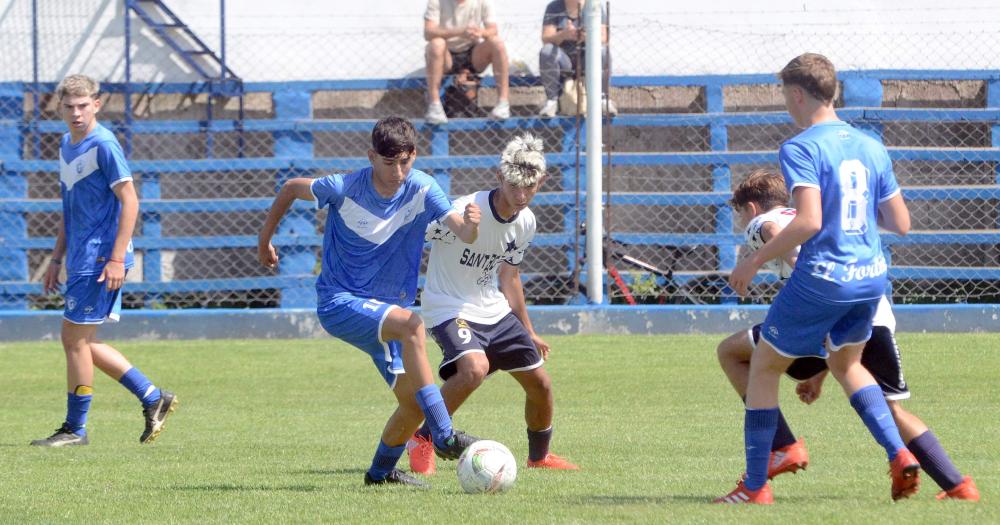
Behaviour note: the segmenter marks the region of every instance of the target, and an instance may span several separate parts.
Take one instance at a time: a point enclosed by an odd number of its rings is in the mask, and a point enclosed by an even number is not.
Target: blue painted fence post
[[[142,279],[146,282],[162,282],[161,250],[154,248],[149,248],[143,251],[142,267],[143,271]],[[161,224],[161,213],[144,210],[140,201],[140,209],[142,220],[142,238],[147,239],[159,239],[162,233]],[[141,174],[141,183],[140,191],[142,200],[161,199],[160,180],[160,173],[149,172]],[[145,307],[153,307],[158,301],[149,294],[145,300]]]
[[[450,155],[449,136],[448,130],[444,126],[436,125],[432,127],[430,147],[430,155],[437,157],[446,157]],[[435,169],[431,174],[444,192],[444,193],[451,196],[450,177],[450,171],[447,169]]]
[[[0,87],[0,163],[20,159],[23,146],[23,138],[18,128],[18,124],[23,121],[24,89],[20,83],[2,83]],[[27,254],[25,249],[2,249],[0,253],[0,281],[29,281]],[[27,222],[22,212],[0,212],[0,241],[13,240],[22,240],[27,238]],[[19,173],[5,169],[0,174],[0,199],[6,198],[23,199],[28,197],[27,180]],[[27,309],[28,303],[24,296],[13,295],[0,298],[0,308]]]
[[[992,79],[988,81],[987,90],[987,102],[986,106],[989,108],[1000,108],[1000,79]],[[991,127],[991,146],[994,148],[1000,148],[1000,123],[994,123]],[[1000,162],[995,168],[995,183],[1000,186]]]
[[[313,138],[311,133],[296,130],[274,131],[274,157],[291,160],[313,158]],[[310,119],[312,115],[311,100],[311,92],[287,89],[275,91],[273,97],[276,120]],[[313,248],[308,246],[284,246],[279,248],[280,256],[279,274],[283,276],[295,276],[312,275],[317,262]],[[314,211],[298,210],[293,208],[287,214],[278,228],[277,236],[316,236],[315,215]],[[281,289],[281,308],[316,308],[316,293],[312,286],[286,286]],[[277,175],[276,188],[280,187],[287,179],[312,175],[292,168],[279,171]]]
[[[730,165],[723,163],[713,164],[712,173],[712,191],[717,192],[732,192],[732,175]],[[711,152],[724,152],[728,150],[728,132],[726,124],[713,119],[709,128]],[[706,105],[706,111],[711,114],[721,114],[725,111],[722,85],[716,84],[705,85]],[[732,209],[727,205],[723,204],[718,206],[715,213],[715,233],[728,236],[733,232],[733,216]],[[736,264],[737,255],[736,246],[718,245],[718,272],[731,272]],[[722,304],[734,304],[738,302],[737,296],[731,292],[720,297]]]
[[[567,272],[571,275],[579,263],[582,246],[575,245],[575,233],[580,225],[577,221],[575,201],[562,206],[564,217],[564,226],[563,233],[568,236],[567,245],[569,249],[566,253],[566,264]],[[577,151],[575,118],[561,117],[561,127],[563,131],[562,151],[566,156],[575,155]],[[570,196],[577,190],[576,176],[576,164],[567,164],[561,169],[563,191]],[[585,121],[581,118],[580,144],[584,144],[586,140],[586,132]],[[585,221],[585,209],[580,209],[579,221]],[[585,177],[581,177],[581,190],[586,188]],[[585,163],[585,157],[581,151],[580,162]],[[585,244],[585,238],[581,236],[581,242]],[[581,197],[582,204],[585,197]],[[578,293],[574,289],[572,293]]]
[[[883,92],[882,84],[880,79],[857,76],[851,76],[844,79],[842,83],[844,107],[871,107],[876,108],[881,107]],[[871,122],[863,119],[853,123],[855,127],[882,142],[883,132],[883,125],[879,122]]]

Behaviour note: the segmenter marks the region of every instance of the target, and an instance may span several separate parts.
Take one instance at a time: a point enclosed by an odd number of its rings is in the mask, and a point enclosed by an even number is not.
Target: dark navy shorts
[[[863,350],[861,361],[863,366],[872,374],[887,400],[901,400],[911,397],[903,375],[899,350],[891,330],[884,326],[873,326],[871,336]],[[795,358],[785,373],[795,381],[804,381],[827,369],[826,360],[816,357]],[[761,323],[750,328],[749,335],[755,348],[759,338]]]
[[[446,380],[457,372],[457,361],[464,355],[471,353],[484,353],[489,361],[489,375],[498,370],[514,372],[531,370],[542,366],[544,361],[524,326],[512,312],[493,325],[475,323],[459,318],[449,320],[432,328],[431,333],[443,353],[443,359],[439,369],[439,374],[442,379]]]

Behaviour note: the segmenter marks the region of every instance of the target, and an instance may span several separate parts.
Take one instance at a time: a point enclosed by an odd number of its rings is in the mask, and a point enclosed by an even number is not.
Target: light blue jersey
[[[324,234],[322,269],[317,284],[319,309],[332,302],[337,294],[348,293],[358,297],[404,306],[412,304],[415,298],[426,227],[432,221],[444,218],[451,210],[451,202],[431,176],[418,170],[412,170],[396,194],[390,198],[383,198],[374,190],[371,167],[346,175],[337,174],[315,179],[310,187],[319,208],[330,206]]]
[[[120,183],[132,180],[132,176],[120,145],[112,132],[98,124],[82,141],[72,145],[70,133],[66,133],[60,142],[60,178],[67,252],[65,264],[68,276],[101,274],[110,257],[117,234],[121,206],[112,189]],[[130,241],[125,257],[125,269],[133,267],[133,249]]]
[[[878,299],[885,292],[887,281],[887,263],[884,257],[876,223],[878,205],[898,194],[900,190],[893,173],[891,161],[885,148],[881,143],[841,121],[831,121],[814,125],[783,144],[779,153],[779,161],[789,192],[800,186],[818,188],[821,193],[823,219],[821,230],[801,246],[795,269],[786,286],[826,303],[856,303]]]

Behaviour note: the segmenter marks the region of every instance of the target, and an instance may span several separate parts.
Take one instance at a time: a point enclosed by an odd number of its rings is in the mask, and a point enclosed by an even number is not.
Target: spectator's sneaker
[[[490,113],[489,118],[493,120],[505,120],[510,118],[511,114],[509,102],[506,100],[500,100]]]
[[[761,488],[755,491],[751,491],[746,488],[744,484],[744,480],[740,480],[736,488],[728,494],[724,496],[714,499],[712,503],[733,504],[762,504],[766,505],[774,503],[773,495],[769,483],[765,483]]]
[[[430,488],[430,484],[416,478],[398,469],[394,469],[383,479],[377,480],[372,478],[370,473],[366,472],[364,478],[364,485],[382,485],[393,484],[408,485],[417,488],[426,489]]]
[[[480,438],[470,435],[460,430],[456,430],[451,437],[447,439],[445,447],[441,448],[434,444],[434,449],[437,456],[445,460],[454,460],[459,458],[464,450],[475,442],[480,440]]]
[[[412,438],[407,441],[406,448],[409,458],[409,463],[411,472],[426,475],[433,475],[436,471],[435,456],[433,443],[429,437],[420,436],[415,434]]]
[[[605,100],[606,106],[602,103],[602,112],[609,115],[613,117],[618,115],[618,109],[613,100]]]
[[[558,100],[554,99],[546,100],[539,112],[539,118],[551,118],[555,117],[558,111]]]
[[[901,448],[897,453],[896,457],[890,464],[890,473],[892,480],[891,496],[893,500],[903,499],[916,494],[919,488],[919,471],[920,467],[919,463],[910,451],[905,448]]]
[[[964,500],[976,502],[980,501],[980,494],[974,480],[969,476],[965,476],[960,484],[949,490],[940,492],[936,497],[939,500],[949,499]]]
[[[448,118],[440,101],[436,101],[428,105],[425,115],[425,119],[427,123],[435,125],[447,124]]]
[[[81,446],[89,444],[89,440],[86,435],[81,436],[73,432],[71,428],[64,423],[60,428],[56,430],[54,434],[45,439],[33,440],[30,444],[31,446],[50,447]]]
[[[805,470],[809,462],[808,453],[803,440],[800,439],[792,444],[775,451],[771,452],[768,470],[768,478],[772,479],[781,474],[790,472],[794,473],[799,470]]]
[[[145,429],[140,438],[140,443],[145,444],[152,443],[159,435],[162,432],[166,418],[175,410],[179,403],[175,395],[171,392],[165,390],[161,390],[161,398],[156,402],[143,408],[143,413],[145,421]]]
[[[580,468],[566,459],[549,452],[545,457],[537,461],[528,460],[527,465],[530,468],[535,468],[559,470],[579,470]]]

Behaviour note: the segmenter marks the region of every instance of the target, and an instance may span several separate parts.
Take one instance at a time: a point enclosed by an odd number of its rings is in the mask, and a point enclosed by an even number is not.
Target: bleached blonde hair
[[[527,187],[536,184],[546,173],[546,163],[543,148],[543,141],[529,132],[512,138],[505,147],[501,156],[500,171],[505,180],[514,186]]]
[[[58,101],[67,96],[75,97],[88,96],[95,98],[99,95],[100,89],[99,83],[91,77],[81,74],[74,74],[66,77],[61,81],[57,88],[55,93]]]

